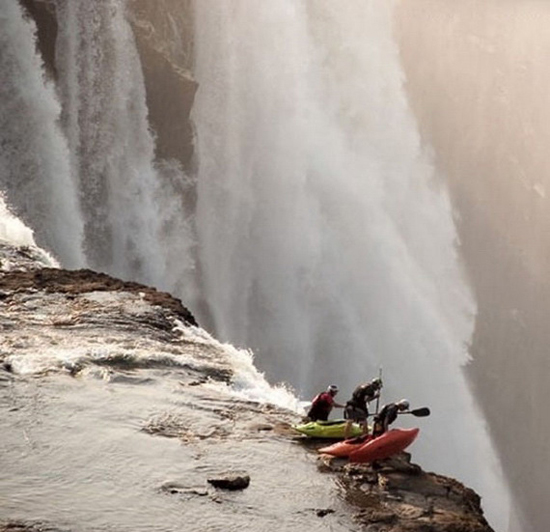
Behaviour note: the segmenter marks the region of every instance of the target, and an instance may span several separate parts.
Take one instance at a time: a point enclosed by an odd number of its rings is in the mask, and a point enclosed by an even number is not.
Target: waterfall
[[[120,276],[175,290],[184,272],[193,268],[189,250],[192,240],[188,221],[183,212],[183,202],[178,188],[186,186],[186,177],[173,161],[156,164],[154,139],[149,129],[142,71],[132,32],[126,18],[125,2],[118,0],[91,3],[87,0],[56,0],[59,29],[57,48],[57,64],[60,74],[60,90],[64,104],[63,121],[69,143],[73,172],[78,175],[85,230],[84,245],[88,262],[92,267]]]
[[[84,258],[81,247],[82,226],[75,184],[69,162],[69,149],[59,125],[60,108],[53,85],[46,79],[41,59],[36,51],[35,33],[36,29],[34,23],[24,18],[19,2],[3,1],[0,7],[0,70],[2,74],[0,89],[0,187],[5,193],[9,202],[18,215],[34,228],[38,243],[49,248],[70,268],[84,265]]]
[[[504,530],[508,497],[491,442],[463,375],[477,309],[462,268],[452,209],[443,178],[435,171],[429,147],[423,146],[407,101],[399,58],[391,27],[392,3],[385,0],[312,1],[280,0],[276,2],[202,0],[196,3],[196,74],[200,86],[194,110],[199,167],[196,223],[204,297],[209,305],[211,324],[219,338],[254,348],[258,364],[274,378],[287,381],[309,395],[333,380],[349,394],[356,384],[376,376],[383,367],[385,401],[408,397],[414,406],[430,405],[434,414],[422,424],[423,438],[413,453],[426,467],[456,476],[478,489],[491,518]]]
[[[53,252],[65,267],[88,266],[124,278],[149,283],[178,293],[187,285],[194,268],[192,226],[189,213],[184,212],[183,192],[193,184],[175,161],[155,161],[155,143],[148,122],[143,75],[132,32],[126,18],[126,3],[121,0],[90,2],[86,0],[55,0],[58,29],[56,52],[57,90],[48,82],[36,48],[34,24],[24,18],[18,2],[3,2],[0,8],[1,41],[0,62],[4,76],[0,92],[0,183],[7,201],[35,232],[37,243]]]
[[[453,475],[478,490],[495,527],[503,532],[507,495],[490,439],[463,375],[477,309],[462,268],[452,208],[443,179],[434,168],[429,148],[422,144],[403,87],[404,80],[391,27],[392,3],[387,0],[276,0],[196,1],[196,76],[200,84],[194,114],[198,166],[196,213],[185,212],[181,191],[196,184],[172,161],[155,161],[155,141],[149,129],[143,75],[123,0],[55,0],[59,34],[56,48],[57,92],[46,79],[35,48],[34,25],[23,18],[18,2],[0,3],[0,64],[4,75],[0,89],[0,184],[13,208],[36,233],[38,244],[53,250],[64,266],[86,265],[124,278],[146,282],[173,292],[201,310],[198,318],[222,340],[254,349],[256,362],[271,380],[289,381],[301,394],[311,394],[332,381],[339,383],[342,396],[383,369],[385,401],[407,397],[413,406],[431,406],[431,418],[409,421],[421,426],[422,436],[413,448],[415,459],[426,468]]]

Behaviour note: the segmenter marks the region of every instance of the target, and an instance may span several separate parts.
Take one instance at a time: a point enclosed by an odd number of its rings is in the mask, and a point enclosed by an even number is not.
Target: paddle
[[[381,385],[379,390],[378,391],[378,395],[376,399],[376,406],[375,413],[378,414],[379,410],[380,397],[382,385]],[[382,380],[382,368],[380,365],[379,372],[379,378],[381,382]]]
[[[426,417],[430,415],[430,409],[427,407],[423,407],[409,411],[399,412],[399,414],[411,414],[417,417]]]

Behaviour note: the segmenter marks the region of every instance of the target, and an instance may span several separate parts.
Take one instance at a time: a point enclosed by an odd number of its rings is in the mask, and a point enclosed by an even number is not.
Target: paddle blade
[[[413,410],[412,409],[409,413],[417,417],[426,417],[430,415],[430,409],[427,407],[424,407]]]

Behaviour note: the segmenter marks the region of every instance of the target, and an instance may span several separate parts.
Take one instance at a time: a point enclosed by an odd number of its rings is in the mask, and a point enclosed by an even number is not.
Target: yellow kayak
[[[317,438],[328,438],[335,439],[344,438],[346,420],[342,419],[336,419],[338,420],[320,421],[314,421],[302,424],[294,425],[291,427],[298,432],[307,436]],[[349,438],[358,436],[362,433],[362,429],[357,423],[352,423],[352,425]]]

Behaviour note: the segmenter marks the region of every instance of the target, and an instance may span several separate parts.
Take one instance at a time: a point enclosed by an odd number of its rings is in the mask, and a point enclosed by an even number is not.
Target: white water
[[[70,268],[84,265],[84,258],[81,247],[82,223],[77,200],[76,187],[70,170],[68,145],[59,127],[60,106],[56,98],[54,87],[45,78],[42,62],[35,49],[35,24],[24,19],[18,1],[3,1],[0,6],[0,147],[0,186],[8,195],[11,203],[23,219],[33,223],[40,244],[48,246]]]
[[[41,199],[40,186],[65,207],[66,175],[77,178],[84,217],[84,247],[88,264],[126,278],[136,279],[174,290],[187,301],[195,301],[199,288],[188,283],[197,259],[203,284],[200,289],[219,338],[255,349],[260,365],[272,379],[285,380],[307,394],[335,379],[347,395],[355,385],[384,369],[385,401],[407,396],[414,406],[430,405],[434,415],[418,422],[424,436],[413,448],[415,460],[427,468],[454,475],[478,490],[495,528],[504,532],[507,496],[492,447],[462,374],[475,315],[475,305],[461,270],[452,212],[442,179],[435,175],[429,154],[424,151],[406,100],[397,52],[391,33],[391,3],[379,0],[345,2],[281,0],[272,3],[236,0],[225,4],[212,0],[197,1],[197,77],[201,85],[195,111],[199,168],[197,225],[198,253],[195,257],[189,222],[176,193],[187,179],[174,167],[169,176],[154,164],[154,142],[148,128],[143,80],[133,38],[120,1],[58,0],[59,21],[58,64],[66,141],[59,134],[54,93],[41,81],[38,100],[48,93],[55,112],[43,117],[40,104],[30,114],[38,126],[53,125],[55,135],[39,135],[31,153],[44,153],[62,163],[61,192],[54,192],[59,183],[40,180],[24,195],[15,194],[11,202]],[[0,5],[0,22],[11,30],[21,24],[28,32],[0,33],[27,43],[21,50],[34,50],[33,27],[5,2]],[[2,88],[2,102],[24,92],[26,75],[42,80],[36,54],[13,75],[11,85]],[[68,222],[56,227],[53,214],[43,220],[52,234],[70,243],[65,231],[73,231],[77,242],[82,226],[77,209],[70,208]],[[71,254],[60,246],[54,250],[68,266]],[[1,116],[11,124],[20,118],[7,108]],[[21,166],[20,151],[9,157]],[[49,145],[48,138],[60,138],[60,144]]]
[[[108,381],[113,377],[108,361],[123,360],[138,367],[165,367],[168,371],[193,368],[197,373],[206,372],[204,368],[229,369],[234,376],[230,383],[210,382],[202,386],[244,400],[272,404],[295,411],[299,411],[298,399],[283,386],[270,386],[265,377],[254,365],[252,353],[227,344],[222,344],[201,328],[189,325],[173,319],[173,328],[184,340],[181,345],[159,342],[145,336],[127,334],[117,335],[105,329],[100,339],[92,327],[84,328],[83,334],[75,332],[69,334],[62,328],[46,327],[29,335],[20,330],[11,335],[7,332],[0,340],[0,347],[4,355],[3,363],[10,366],[12,373],[26,376],[68,372],[81,367],[80,375],[91,375]],[[79,319],[64,294],[37,294],[24,296],[26,307],[37,309],[33,316],[34,324],[73,323]],[[150,304],[140,299],[139,295],[122,292],[91,292],[81,296],[83,301],[94,304],[104,312],[114,309],[135,317],[137,321],[151,312]],[[10,319],[11,309],[3,309],[4,318]],[[0,225],[4,218],[0,209]],[[104,327],[108,329],[109,323],[107,319]],[[202,349],[202,358],[196,354]]]
[[[33,231],[28,227],[8,209],[0,192],[0,243],[4,242],[20,248],[22,247],[31,253],[32,257],[46,267],[59,267],[59,264],[53,256],[37,246],[34,237]],[[4,255],[0,261],[0,271],[9,271],[13,265],[13,260]]]
[[[25,225],[22,221],[11,213],[6,205],[2,196],[0,196],[0,241],[8,242],[9,243],[20,246],[35,246],[34,236],[32,230]]]
[[[178,191],[187,179],[176,166],[157,167],[154,161],[154,142],[148,124],[143,77],[133,35],[125,15],[125,3],[118,0],[91,3],[87,0],[57,0],[59,32],[57,44],[61,91],[64,103],[64,123],[70,143],[72,169],[78,175],[86,225],[85,245],[89,264],[117,275],[172,288],[178,285],[178,278],[193,266],[190,252],[191,235]]]
[[[55,0],[59,34],[56,45],[56,66],[61,109],[52,86],[44,81],[43,65],[35,51],[34,25],[24,20],[18,2],[3,2],[0,6],[2,50],[0,57],[2,71],[8,74],[0,89],[0,134],[9,148],[0,155],[0,180],[10,203],[38,233],[40,244],[49,247],[67,267],[87,265],[122,277],[149,283],[165,288],[176,289],[185,283],[185,275],[193,270],[192,239],[188,213],[183,213],[182,189],[190,185],[189,180],[174,161],[155,162],[154,141],[149,129],[142,72],[132,32],[127,21],[124,1]]]
[[[386,401],[406,396],[416,405],[431,405],[433,412],[431,419],[417,422],[423,429],[422,443],[415,446],[413,453],[425,467],[457,476],[478,490],[496,530],[506,530],[508,500],[499,465],[481,417],[462,374],[474,325],[475,305],[461,267],[451,208],[442,177],[435,175],[430,153],[423,148],[403,89],[403,77],[391,27],[392,3],[385,0],[335,2],[283,0],[267,3],[245,0],[224,4],[211,0],[197,2],[196,73],[200,86],[193,115],[197,126],[199,167],[197,225],[203,289],[218,337],[255,348],[262,367],[308,394],[329,381],[337,381],[348,394],[357,383],[375,376],[383,365]]]

